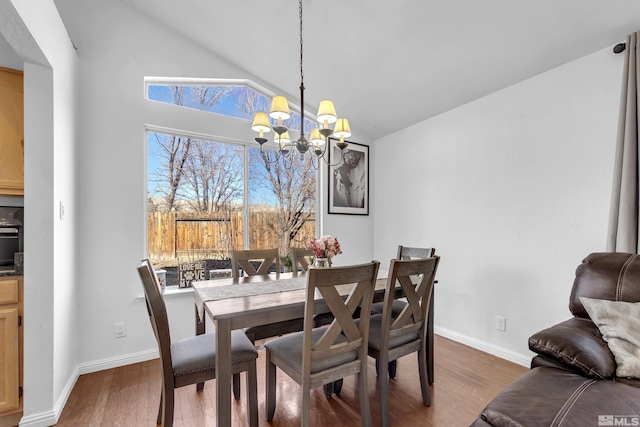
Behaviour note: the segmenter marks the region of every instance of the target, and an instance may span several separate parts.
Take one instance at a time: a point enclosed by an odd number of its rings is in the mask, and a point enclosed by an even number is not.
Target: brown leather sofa
[[[640,378],[620,378],[616,376],[617,363],[615,357],[597,326],[591,319],[580,299],[584,297],[600,300],[635,302],[640,302],[640,255],[624,253],[593,253],[586,257],[578,267],[569,302],[572,318],[532,335],[529,339],[529,348],[536,354],[531,363],[531,370],[509,385],[487,405],[472,426],[605,426],[640,426]]]

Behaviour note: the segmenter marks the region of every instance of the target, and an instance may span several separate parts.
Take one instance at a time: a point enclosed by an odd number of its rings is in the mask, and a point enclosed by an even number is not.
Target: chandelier
[[[326,99],[320,102],[316,118],[320,126],[312,128],[309,141],[305,136],[304,125],[305,121],[304,104],[304,88],[302,18],[302,0],[299,0],[299,27],[300,49],[300,124],[299,137],[297,141],[291,142],[287,127],[282,123],[291,117],[287,99],[283,96],[273,96],[269,114],[262,112],[256,112],[252,124],[252,129],[260,134],[255,139],[259,145],[264,162],[273,163],[277,162],[280,158],[288,155],[295,149],[302,155],[310,151],[312,158],[317,158],[317,164],[312,162],[313,166],[317,169],[321,159],[328,164],[329,160],[324,157],[328,152],[328,138],[332,136],[340,141],[335,144],[340,150],[340,158],[334,166],[342,162],[342,152],[349,144],[343,140],[352,135],[347,118],[338,118],[332,101]],[[273,130],[276,134],[275,139],[278,148],[274,160],[266,153],[263,146],[268,141],[263,135]],[[276,124],[272,126],[270,120],[274,120]],[[334,124],[333,130],[328,126]]]

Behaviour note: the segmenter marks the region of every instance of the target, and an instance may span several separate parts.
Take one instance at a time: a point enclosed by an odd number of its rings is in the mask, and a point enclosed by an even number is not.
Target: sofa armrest
[[[530,350],[549,360],[574,371],[578,371],[589,377],[600,379],[613,379],[616,371],[616,363],[614,357],[595,324],[590,319],[573,318],[536,333],[529,338],[529,346]]]

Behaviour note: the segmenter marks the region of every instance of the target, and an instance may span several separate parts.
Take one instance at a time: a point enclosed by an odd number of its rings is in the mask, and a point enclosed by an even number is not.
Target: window
[[[225,84],[221,82],[217,84],[197,85],[195,83],[183,82],[179,85],[162,81],[154,81],[150,79],[147,83],[147,98],[151,100],[209,112],[251,121],[256,111],[269,111],[271,98],[258,92],[243,81],[238,81]],[[299,129],[300,117],[298,112],[291,110],[291,118],[283,123],[290,129]],[[305,132],[310,132],[314,126],[311,121],[305,118]]]
[[[268,108],[270,99],[247,86],[213,85],[209,86],[153,84],[149,84],[147,88],[148,92],[148,99],[210,112],[248,120],[252,118],[251,108],[263,109]]]
[[[147,180],[148,202],[148,253],[154,264],[167,270],[167,285],[178,284],[176,269],[179,263],[205,262],[205,278],[212,272],[230,267],[229,256],[231,249],[278,247],[282,256],[287,255],[291,246],[303,246],[304,242],[315,235],[316,187],[316,172],[309,158],[291,153],[274,162],[275,153],[271,152],[272,163],[265,161],[257,144],[241,140],[220,128],[219,137],[204,138],[186,130],[182,133],[149,127],[147,133],[148,155]],[[248,127],[254,110],[269,104],[270,99],[245,86],[202,86],[148,84],[148,99],[226,115],[247,121]]]

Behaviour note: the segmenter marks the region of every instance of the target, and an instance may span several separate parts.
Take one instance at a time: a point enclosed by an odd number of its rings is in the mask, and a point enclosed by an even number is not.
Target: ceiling
[[[321,99],[328,98],[334,101],[338,114],[349,119],[354,134],[376,139],[598,50],[606,48],[624,40],[627,34],[640,29],[640,0],[530,0],[304,0],[303,24],[305,101],[306,109],[314,113]],[[155,20],[201,44],[280,90],[299,103],[300,68],[298,2],[293,0],[120,0]]]

